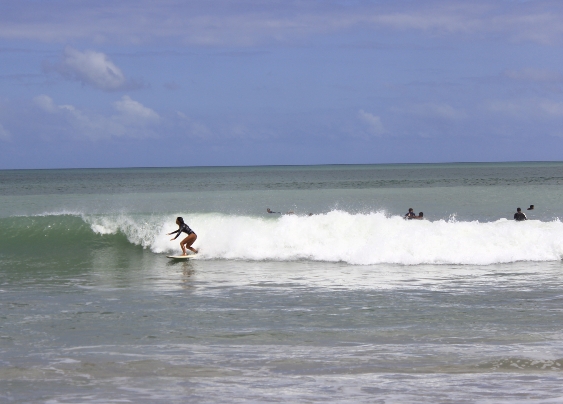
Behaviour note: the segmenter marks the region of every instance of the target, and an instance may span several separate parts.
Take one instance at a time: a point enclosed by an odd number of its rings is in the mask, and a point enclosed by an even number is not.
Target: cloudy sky
[[[0,169],[23,168],[374,163],[482,161],[563,160],[563,1],[489,0],[485,1],[437,0],[157,0],[87,1],[79,0],[8,0],[0,2]]]

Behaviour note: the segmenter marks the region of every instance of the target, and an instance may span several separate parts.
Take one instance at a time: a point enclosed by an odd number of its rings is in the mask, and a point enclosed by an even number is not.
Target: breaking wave
[[[502,219],[493,222],[423,221],[406,221],[396,216],[390,217],[381,212],[365,214],[353,214],[342,211],[333,211],[328,213],[310,216],[287,215],[279,217],[261,217],[226,215],[217,213],[184,215],[185,220],[198,235],[195,247],[200,248],[201,259],[274,260],[280,261],[305,260],[340,262],[363,265],[386,263],[409,265],[426,264],[471,264],[482,265],[523,261],[550,261],[561,260],[563,253],[563,224],[558,220],[547,222],[536,221],[518,222]],[[49,241],[51,246],[66,243],[83,243],[114,237],[116,242],[126,239],[131,244],[141,246],[155,253],[176,253],[180,251],[178,240],[172,243],[166,233],[177,229],[174,223],[176,215],[143,215],[125,214],[103,215],[54,214],[39,216],[0,218],[0,242],[7,247],[30,242],[40,244]]]

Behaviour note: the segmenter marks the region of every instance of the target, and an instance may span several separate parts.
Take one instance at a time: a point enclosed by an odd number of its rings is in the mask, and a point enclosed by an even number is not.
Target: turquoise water
[[[563,163],[417,165],[0,171],[0,400],[8,402],[262,402],[266,401],[417,402],[557,402],[563,399],[562,377],[563,229],[561,218]],[[174,218],[181,214],[198,235],[199,260],[172,263],[165,256],[180,249],[166,234],[175,229]],[[525,224],[510,220],[517,206],[524,207],[536,205]],[[404,221],[401,217],[411,207],[425,213],[426,221]],[[266,214],[266,207],[295,215]]]

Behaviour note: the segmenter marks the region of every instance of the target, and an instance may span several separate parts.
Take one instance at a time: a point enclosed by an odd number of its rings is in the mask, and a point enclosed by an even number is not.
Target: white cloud
[[[35,104],[44,111],[51,114],[58,114],[63,117],[77,136],[89,138],[93,140],[115,137],[144,138],[149,137],[156,137],[155,126],[160,123],[160,116],[153,110],[132,99],[128,96],[123,96],[121,100],[114,102],[113,106],[117,113],[110,116],[109,117],[80,110],[72,105],[56,105],[50,97],[46,95],[41,95],[34,98]]]
[[[523,119],[538,118],[544,119],[549,118],[558,118],[563,117],[563,102],[556,101],[545,99],[531,98],[533,99],[501,100],[494,100],[487,103],[486,107],[489,111],[497,114],[499,113],[512,116],[513,118],[521,120]]]
[[[434,1],[418,2],[418,7],[405,8],[403,2],[396,11],[375,13],[372,18],[373,24],[384,25],[401,30],[415,30],[428,32],[435,35],[461,34],[475,36],[479,38],[492,38],[499,39],[500,34],[513,41],[529,41],[546,45],[561,43],[563,39],[563,24],[561,24],[563,13],[560,3],[547,0],[524,2],[483,1],[461,2],[446,1]]]
[[[116,42],[135,44],[152,42],[156,39],[176,40],[182,43],[203,46],[232,45],[237,46],[251,46],[267,42],[287,42],[320,34],[333,33],[353,28],[411,30],[437,35],[459,34],[498,39],[500,35],[515,41],[530,41],[543,44],[561,43],[563,39],[563,9],[560,2],[548,0],[523,1],[476,0],[469,2],[445,0],[368,2],[354,2],[346,6],[337,1],[314,2],[310,1],[280,1],[258,2],[253,0],[198,2],[131,0],[95,4],[88,2],[75,4],[62,0],[60,7],[54,7],[48,2],[39,2],[34,5],[35,13],[28,12],[26,2],[12,2],[12,12],[0,17],[0,38],[66,42],[87,39],[95,43]],[[42,19],[33,18],[40,14]]]
[[[117,111],[121,113],[121,118],[126,121],[135,124],[149,122],[157,122],[160,118],[156,112],[149,108],[144,106],[140,103],[131,99],[129,96],[126,95],[119,101],[114,102],[114,107]]]
[[[53,114],[57,113],[61,111],[72,111],[76,110],[74,106],[70,105],[56,105],[51,97],[44,95],[35,96],[33,100],[36,106],[37,106],[44,111]]]
[[[480,7],[476,5],[465,5],[461,3],[453,4],[445,4],[438,8],[432,7],[422,7],[419,9],[398,9],[395,11],[372,14],[369,18],[373,24],[386,25],[396,29],[403,30],[411,29],[416,30],[450,33],[471,33],[483,28],[483,15],[486,11],[485,7]]]
[[[358,116],[360,119],[368,128],[369,133],[373,135],[380,136],[386,132],[384,127],[381,121],[381,118],[363,110],[358,111]]]
[[[53,101],[52,98],[46,95],[40,95],[35,97],[34,96],[33,102],[40,108],[45,112],[54,113],[58,111],[58,108]]]
[[[491,24],[497,24],[497,31],[509,30],[512,34],[513,39],[517,41],[530,41],[546,45],[549,45],[561,42],[563,31],[562,16],[561,9],[556,2],[543,1],[537,3],[536,9],[533,4],[528,13],[513,13],[491,19]]]
[[[60,63],[52,66],[47,63],[45,66],[47,71],[54,70],[61,74],[65,78],[78,81],[104,91],[111,91],[133,89],[141,86],[137,83],[127,80],[121,69],[114,64],[104,53],[88,50],[82,52],[67,45],[65,49],[63,57]]]
[[[525,68],[518,70],[504,70],[503,75],[509,78],[516,80],[532,81],[541,82],[557,82],[561,81],[563,77],[562,77],[561,73],[552,70],[535,68]]]
[[[3,141],[7,141],[11,140],[11,133],[6,129],[4,127],[1,123],[0,126],[0,140]]]

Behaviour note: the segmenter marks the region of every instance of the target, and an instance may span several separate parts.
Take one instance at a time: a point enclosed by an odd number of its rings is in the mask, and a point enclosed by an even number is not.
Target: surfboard
[[[177,260],[184,260],[193,259],[197,259],[196,255],[194,254],[190,255],[180,256],[168,256],[166,257],[172,259]]]

